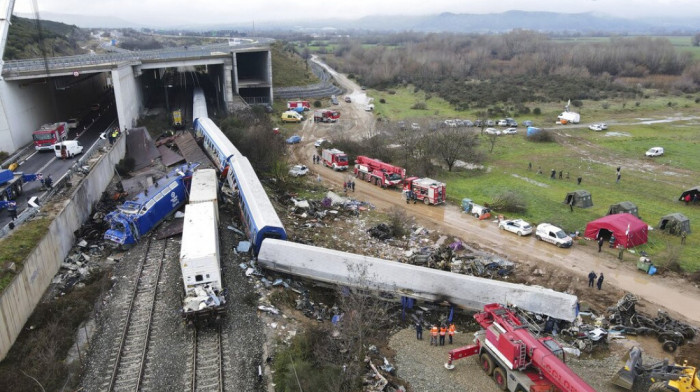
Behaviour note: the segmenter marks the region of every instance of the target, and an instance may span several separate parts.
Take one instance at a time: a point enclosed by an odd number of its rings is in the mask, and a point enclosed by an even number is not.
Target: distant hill
[[[76,26],[45,20],[40,20],[41,32],[39,29],[36,20],[13,16],[11,25],[8,32],[8,36],[4,54],[4,60],[39,58],[44,57],[44,51],[47,57],[65,56],[85,53],[86,51],[80,48],[79,42],[89,38],[89,34]]]

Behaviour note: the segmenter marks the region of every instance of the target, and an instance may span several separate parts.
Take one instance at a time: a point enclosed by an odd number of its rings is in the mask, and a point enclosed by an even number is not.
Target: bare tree
[[[443,128],[432,135],[431,139],[435,156],[441,159],[448,167],[448,171],[451,171],[455,163],[459,159],[467,159],[467,157],[474,156],[473,151],[478,144],[477,136],[473,133],[468,131],[466,132],[456,128]]]
[[[490,153],[492,153],[499,136],[495,134],[490,134],[486,136],[488,136],[488,140],[490,144],[489,154]]]

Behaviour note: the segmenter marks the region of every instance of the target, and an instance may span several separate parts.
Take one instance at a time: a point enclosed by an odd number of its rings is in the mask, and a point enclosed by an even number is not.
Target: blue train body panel
[[[131,200],[125,202],[114,211],[110,212],[105,218],[110,225],[110,229],[106,231],[104,238],[118,245],[131,245],[135,243],[168,216],[183,205],[187,199],[189,183],[193,171],[199,164],[186,164],[174,169],[165,177],[160,179],[152,186]]]
[[[231,160],[231,170],[227,176],[232,189],[238,189],[241,218],[246,227],[246,233],[253,246],[253,251],[257,254],[264,239],[271,238],[286,240],[287,234],[265,191],[247,158],[241,156]]]

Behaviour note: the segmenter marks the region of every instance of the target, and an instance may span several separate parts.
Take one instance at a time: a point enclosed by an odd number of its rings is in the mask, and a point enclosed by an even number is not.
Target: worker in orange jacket
[[[456,329],[454,323],[451,323],[448,330],[449,340],[449,344],[452,344],[453,342],[453,337],[455,333]]]
[[[438,338],[437,340],[438,334],[438,327],[435,325],[433,325],[430,332],[431,336],[430,346],[431,345],[432,347],[433,343],[436,347],[438,344]]]
[[[440,337],[439,338],[440,346],[444,346],[445,344],[445,334],[446,336],[447,329],[443,323],[440,328],[439,333]]]

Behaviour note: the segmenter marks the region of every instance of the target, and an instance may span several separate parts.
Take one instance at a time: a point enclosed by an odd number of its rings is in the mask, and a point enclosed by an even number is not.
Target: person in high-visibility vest
[[[436,347],[438,344],[438,327],[435,325],[433,325],[430,332],[431,336],[430,346],[434,344]]]
[[[445,337],[447,330],[447,329],[444,324],[442,324],[439,330],[439,334],[440,336],[439,338],[440,346],[444,346],[445,344]]]
[[[455,333],[456,329],[454,323],[451,323],[448,330],[449,340],[449,344],[452,344],[453,342],[453,337]]]

